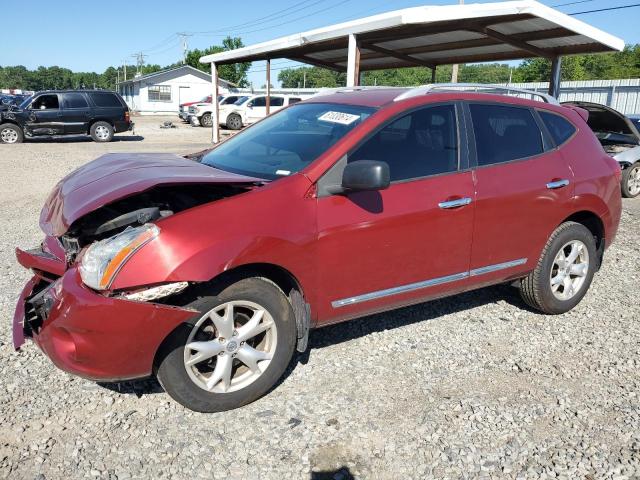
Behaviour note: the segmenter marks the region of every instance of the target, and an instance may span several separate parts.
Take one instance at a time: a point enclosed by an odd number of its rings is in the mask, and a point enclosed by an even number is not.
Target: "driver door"
[[[46,93],[40,95],[33,100],[28,108],[28,118],[26,125],[33,135],[60,135],[64,133],[64,125],[62,117],[61,102],[60,95],[53,93]]]

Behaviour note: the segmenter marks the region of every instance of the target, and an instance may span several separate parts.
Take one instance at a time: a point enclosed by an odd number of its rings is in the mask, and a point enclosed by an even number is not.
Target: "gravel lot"
[[[640,289],[640,199],[625,201],[620,232],[585,300],[571,313],[551,318],[526,310],[514,288],[495,287],[323,329],[312,333],[310,355],[301,358],[275,391],[247,407],[227,413],[207,415],[193,413],[172,402],[153,381],[105,387],[60,372],[30,343],[20,352],[12,351],[10,326],[15,300],[29,274],[15,262],[13,248],[36,246],[42,236],[37,224],[39,210],[48,192],[63,175],[103,153],[117,151],[171,151],[185,153],[207,148],[208,130],[180,125],[178,129],[159,130],[160,119],[138,118],[137,138],[126,134],[107,146],[84,140],[37,141],[15,146],[1,146],[0,305],[4,326],[0,332],[0,478],[40,479],[93,478],[245,478],[250,479],[313,478],[526,478],[605,479],[640,478],[640,346],[638,293]]]

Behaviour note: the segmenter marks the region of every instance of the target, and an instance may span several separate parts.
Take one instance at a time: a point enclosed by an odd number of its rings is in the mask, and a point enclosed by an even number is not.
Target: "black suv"
[[[12,106],[6,111],[0,112],[0,143],[20,143],[26,138],[41,136],[89,134],[95,142],[108,142],[112,140],[114,133],[132,130],[133,124],[130,120],[129,109],[120,95],[112,91],[96,90],[71,90],[69,91],[45,91],[37,93],[18,106]]]

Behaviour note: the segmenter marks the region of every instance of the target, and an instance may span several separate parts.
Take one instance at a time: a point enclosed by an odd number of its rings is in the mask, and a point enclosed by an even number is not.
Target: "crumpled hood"
[[[116,153],[104,155],[72,172],[57,184],[47,199],[40,215],[40,226],[47,235],[60,236],[64,234],[75,220],[105,205],[159,185],[181,185],[195,183],[215,183],[238,184],[259,182],[261,179],[236,174],[216,169],[174,154],[158,153]]]

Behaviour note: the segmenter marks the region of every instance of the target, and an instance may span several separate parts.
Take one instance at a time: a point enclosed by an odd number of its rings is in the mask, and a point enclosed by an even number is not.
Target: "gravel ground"
[[[153,381],[103,386],[59,372],[32,344],[15,353],[11,345],[10,323],[16,298],[29,274],[14,261],[14,246],[31,247],[43,237],[37,226],[38,212],[48,192],[64,174],[107,151],[172,151],[186,153],[207,147],[208,131],[187,126],[160,131],[158,119],[138,119],[137,137],[126,135],[107,145],[65,140],[0,147],[2,171],[0,240],[0,307],[4,325],[0,332],[0,478],[245,478],[249,479],[396,478],[562,478],[569,479],[640,478],[640,335],[637,326],[640,310],[636,295],[640,287],[640,199],[625,201],[620,232],[585,300],[570,314],[550,317],[527,311],[514,288],[495,287],[330,327],[312,333],[310,355],[301,358],[274,392],[248,406],[228,413],[206,415],[193,413],[172,402]]]

